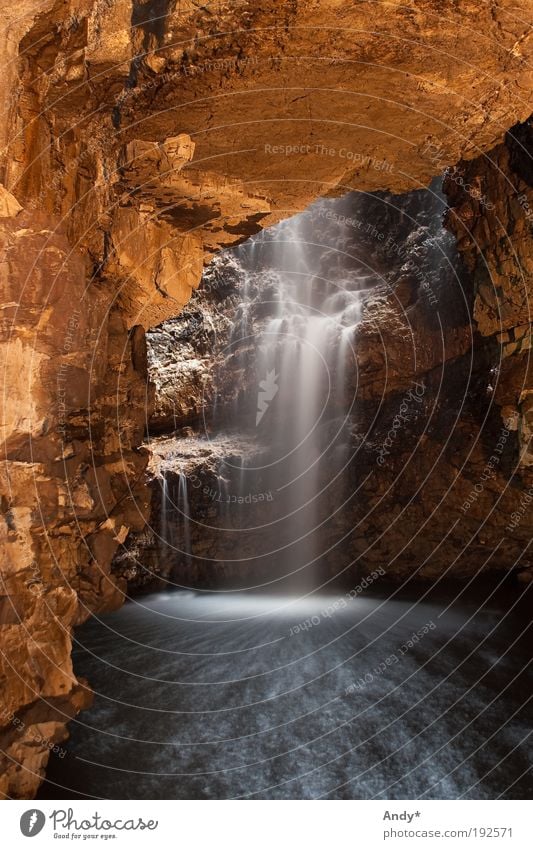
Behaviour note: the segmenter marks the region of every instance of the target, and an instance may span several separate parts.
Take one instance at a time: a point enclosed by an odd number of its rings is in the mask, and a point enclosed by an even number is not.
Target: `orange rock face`
[[[5,12],[0,51],[3,71],[0,215],[0,266],[4,286],[0,333],[3,365],[1,494],[3,587],[0,601],[1,679],[6,698],[6,712],[0,719],[3,744],[0,789],[5,796],[28,798],[35,794],[52,747],[64,738],[66,722],[89,698],[71,670],[72,628],[92,613],[121,605],[125,584],[110,574],[111,557],[130,531],[142,529],[149,508],[142,437],[153,394],[147,378],[144,330],[179,312],[199,282],[204,263],[220,246],[233,244],[302,208],[317,196],[386,189],[400,192],[423,186],[447,165],[477,158],[501,143],[507,129],[531,113],[530,3],[436,3],[424,0],[402,5],[323,0],[301,4],[215,2],[212,9],[187,1],[169,5],[169,14],[155,20],[151,2],[108,0],[28,0]],[[504,344],[523,349],[529,317],[513,282],[515,256],[510,251],[498,271],[505,298]],[[502,390],[501,402],[519,415],[524,441],[530,426],[531,395]],[[482,333],[495,334],[493,301],[480,280],[476,316]],[[513,205],[523,264],[530,263],[530,231],[523,222],[527,207]],[[491,219],[465,204],[463,221],[474,223],[491,245]],[[430,368],[433,344],[427,336],[419,340]],[[510,357],[506,373],[513,387],[521,380]],[[450,340],[462,350],[465,338]]]

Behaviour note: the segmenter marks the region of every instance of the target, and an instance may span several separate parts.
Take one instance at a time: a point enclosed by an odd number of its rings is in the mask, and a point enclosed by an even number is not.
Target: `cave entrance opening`
[[[48,792],[99,793],[110,798],[127,796],[134,773],[136,792],[146,798],[350,798],[395,792],[403,798],[465,796],[465,757],[472,787],[493,799],[504,786],[523,789],[524,759],[514,733],[494,748],[495,734],[513,717],[519,734],[528,705],[523,696],[530,653],[529,610],[472,586],[442,588],[442,557],[450,557],[449,517],[432,515],[431,567],[438,578],[433,588],[380,589],[382,574],[417,574],[412,548],[400,562],[401,537],[412,537],[423,559],[426,500],[411,497],[435,458],[423,437],[430,422],[444,442],[471,387],[470,353],[456,348],[450,369],[424,342],[441,321],[455,340],[470,320],[447,252],[453,239],[442,230],[442,200],[422,191],[401,199],[366,198],[367,206],[357,197],[327,202],[217,258],[206,271],[200,290],[179,317],[149,333],[151,374],[159,382],[149,438],[152,455],[152,537],[140,555],[171,592],[138,597],[103,619],[94,618],[79,629],[75,667],[96,689],[95,705],[74,725],[67,758],[50,760]],[[331,596],[321,589],[357,557],[364,558],[364,578],[350,574],[348,586]],[[487,374],[480,370],[470,404],[482,415]],[[463,729],[450,740],[450,724]],[[392,429],[399,410],[402,429]],[[303,504],[299,521],[290,513]],[[451,447],[461,448],[462,430]],[[406,254],[417,261],[406,269]]]
[[[465,409],[465,399],[471,398],[472,416],[482,411],[482,362],[477,395],[471,393],[469,282],[461,269],[454,238],[442,224],[447,207],[440,178],[428,188],[400,196],[359,192],[317,201],[306,210],[216,256],[206,268],[200,286],[179,316],[147,332],[150,373],[156,385],[156,403],[147,439],[151,454],[152,526],[142,542],[132,588],[139,587],[138,574],[179,588],[290,590],[300,595],[342,583],[353,585],[377,565],[389,569],[393,578],[404,569],[411,573],[420,531],[428,509],[418,482],[427,474],[424,446],[428,429],[450,426],[439,398],[446,395],[448,410]]]
[[[173,565],[163,569],[178,586],[239,585],[305,593],[316,590],[348,564],[339,551],[348,528],[342,516],[352,495],[354,450],[350,440],[357,389],[357,362],[355,339],[363,295],[380,281],[359,242],[353,195],[336,200],[323,200],[216,258],[207,270],[198,292],[181,316],[148,334],[152,372],[158,385],[158,399],[151,439],[156,479],[153,521],[158,538],[157,557]],[[157,433],[171,428],[172,436]]]

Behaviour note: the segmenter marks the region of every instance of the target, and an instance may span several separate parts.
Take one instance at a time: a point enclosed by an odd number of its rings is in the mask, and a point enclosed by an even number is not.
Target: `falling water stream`
[[[258,401],[256,423],[271,444],[269,476],[275,491],[287,494],[284,500],[285,516],[290,522],[290,543],[284,557],[295,589],[310,589],[317,585],[317,563],[321,554],[319,529],[322,519],[320,501],[324,464],[330,464],[332,450],[342,435],[342,426],[331,441],[323,428],[335,407],[342,408],[345,396],[344,376],[351,346],[350,335],[360,316],[360,291],[365,281],[357,275],[345,276],[340,280],[322,278],[315,262],[317,244],[310,245],[305,233],[305,216],[300,215],[279,225],[271,242],[269,254],[278,282],[274,312],[259,340],[257,348]]]
[[[243,298],[236,311],[229,344],[223,348],[223,369],[234,369],[235,399],[231,404],[214,399],[211,425],[198,440],[198,454],[236,432],[235,446],[219,465],[218,530],[220,545],[215,559],[220,563],[238,563],[239,551],[251,565],[249,585],[277,584],[276,588],[298,593],[312,592],[320,587],[326,528],[341,506],[342,473],[351,460],[346,430],[355,399],[348,390],[347,376],[356,374],[353,336],[361,315],[361,294],[370,287],[369,273],[340,248],[333,250],[330,242],[343,246],[343,225],[338,226],[327,244],[310,232],[308,215],[302,213],[255,238],[235,253],[246,271]],[[177,469],[178,483],[168,484],[164,466],[162,470],[161,538],[163,558],[166,544],[181,555],[184,568],[195,559],[192,535],[211,534],[211,515],[204,524],[190,513],[187,497],[187,459],[177,456],[170,459],[171,470]],[[267,491],[270,508],[261,513],[250,510],[249,503]],[[268,271],[253,270],[261,255],[268,263]],[[183,587],[188,583],[186,571],[176,582]],[[200,486],[196,472],[190,478],[192,488]],[[245,435],[247,455],[238,454]],[[248,447],[256,444],[255,457]]]
[[[183,542],[183,551],[186,565],[189,565],[191,561],[191,544],[190,521],[190,511],[188,498],[187,479],[184,473],[179,473],[178,500],[178,508],[179,514],[182,520],[183,528],[183,532],[182,536]]]

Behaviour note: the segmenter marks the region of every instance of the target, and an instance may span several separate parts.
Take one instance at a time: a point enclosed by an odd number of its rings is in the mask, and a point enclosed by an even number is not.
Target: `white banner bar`
[[[39,801],[34,805],[26,801],[5,802],[0,809],[3,846],[9,849],[22,846],[37,849],[68,844],[127,847],[186,847],[190,849],[286,849],[292,848],[323,849],[338,846],[356,849],[373,849],[377,847],[438,847],[454,849],[478,847],[512,847],[516,849],[530,849],[533,845],[531,818],[532,807],[529,801],[384,801],[178,801],[146,800],[84,801]]]

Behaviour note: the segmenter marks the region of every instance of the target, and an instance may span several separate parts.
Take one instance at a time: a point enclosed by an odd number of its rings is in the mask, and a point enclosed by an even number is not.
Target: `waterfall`
[[[323,571],[336,572],[335,548],[339,533],[338,511],[350,476],[344,474],[349,454],[350,401],[356,375],[354,334],[362,309],[362,293],[368,290],[368,272],[353,253],[354,232],[328,201],[320,201],[309,210],[257,235],[234,251],[232,263],[239,269],[229,303],[210,305],[210,310],[221,309],[218,321],[219,337],[211,354],[212,411],[203,422],[204,432],[180,449],[167,468],[170,490],[162,483],[161,534],[176,567],[198,565],[207,576],[217,574],[249,576],[251,586],[276,584],[278,589],[299,592],[320,587]]]
[[[190,512],[187,485],[187,479],[185,473],[180,470],[178,478],[178,491],[177,508],[181,521],[183,533],[179,536],[182,540],[182,551],[184,555],[185,563],[188,567],[191,563],[192,557],[190,523]]]
[[[165,549],[170,549],[180,552],[183,556],[185,565],[189,566],[192,561],[191,533],[190,522],[190,509],[188,495],[186,474],[182,471],[178,472],[177,495],[175,501],[171,482],[169,486],[169,470],[163,470],[161,480],[160,539],[164,555],[169,553]]]
[[[170,529],[168,519],[168,506],[169,502],[168,491],[168,483],[166,474],[163,470],[161,481],[161,491],[160,530],[160,538],[163,544],[163,548],[167,545],[171,544],[169,537]]]
[[[327,424],[345,405],[347,361],[353,354],[351,341],[354,328],[360,317],[360,294],[365,285],[364,274],[345,271],[341,262],[335,263],[335,251],[310,239],[308,215],[300,215],[284,222],[272,231],[259,237],[267,245],[271,276],[278,283],[273,313],[258,341],[256,361],[258,385],[256,423],[259,433],[270,442],[272,450],[270,477],[283,502],[285,514],[285,574],[291,575],[293,586],[300,588],[316,585],[316,573],[321,553],[319,526],[328,513],[321,504],[324,478],[331,477],[332,449],[338,446],[338,438],[327,439]],[[326,251],[334,270],[325,277],[320,274],[320,266]]]

